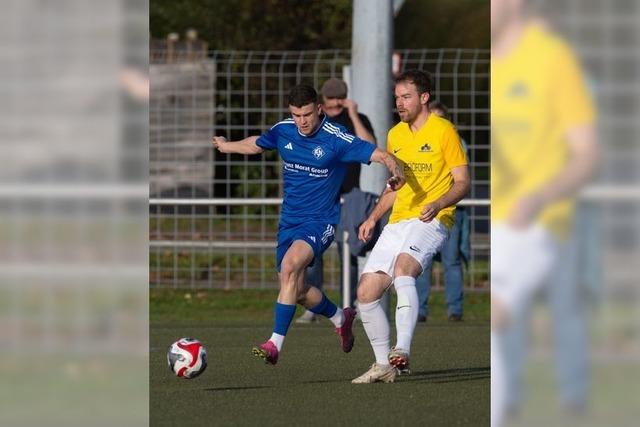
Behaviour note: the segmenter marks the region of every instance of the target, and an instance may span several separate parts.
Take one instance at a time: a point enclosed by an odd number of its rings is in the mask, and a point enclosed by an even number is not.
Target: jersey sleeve
[[[279,126],[275,125],[270,129],[263,133],[256,141],[256,145],[263,149],[268,150],[272,150],[277,148],[277,143],[279,135]]]
[[[447,127],[443,136],[443,146],[442,144],[443,157],[446,164],[450,169],[460,166],[467,165],[468,163],[467,159],[462,146],[461,140],[456,130],[452,127]]]
[[[369,164],[371,156],[376,149],[376,145],[367,141],[361,139],[357,137],[353,136],[350,142],[340,137],[335,137],[334,140],[337,147],[341,155],[341,161],[346,163],[349,162],[357,162],[367,164]]]

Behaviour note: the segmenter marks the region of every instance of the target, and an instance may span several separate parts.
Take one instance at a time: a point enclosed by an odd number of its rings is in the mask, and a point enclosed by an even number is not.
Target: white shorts
[[[559,251],[558,240],[540,225],[535,225],[521,230],[513,228],[505,224],[494,224],[491,230],[491,289],[492,295],[502,301],[506,309],[511,313],[519,312],[525,309],[538,289],[544,285],[549,278],[556,263]]]
[[[401,253],[405,253],[413,257],[421,266],[423,270],[429,267],[435,254],[440,251],[448,236],[449,231],[439,220],[435,219],[427,223],[423,222],[416,218],[386,225],[367,260],[362,273],[369,273],[382,272],[392,277],[397,256]]]

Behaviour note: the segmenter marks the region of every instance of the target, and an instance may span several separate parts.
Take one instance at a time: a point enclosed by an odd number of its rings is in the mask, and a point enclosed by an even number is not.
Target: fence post
[[[342,256],[342,281],[343,285],[342,290],[342,304],[343,308],[350,307],[352,302],[351,299],[351,288],[352,284],[350,282],[350,250],[349,245],[347,240],[349,235],[347,231],[343,231]]]
[[[358,103],[360,111],[368,116],[374,128],[379,148],[386,149],[386,135],[391,126],[392,118],[392,98],[391,61],[393,38],[393,9],[391,0],[353,0],[352,60],[351,73],[353,77],[350,92],[354,100]],[[363,165],[361,171],[360,186],[362,190],[378,194],[383,190],[387,174],[386,170],[381,164],[374,163],[370,165]]]

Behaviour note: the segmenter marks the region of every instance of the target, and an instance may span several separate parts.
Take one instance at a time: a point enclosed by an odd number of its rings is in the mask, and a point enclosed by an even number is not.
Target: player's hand
[[[395,191],[399,190],[405,183],[404,177],[400,176],[391,176],[387,181],[386,185],[390,190]]]
[[[438,202],[432,202],[425,205],[422,210],[419,219],[423,222],[429,222],[434,219],[442,208]]]
[[[543,206],[543,201],[538,195],[533,194],[521,198],[516,204],[509,217],[508,222],[513,228],[520,229],[526,228],[532,224]]]
[[[225,153],[225,146],[227,143],[227,141],[225,137],[218,136],[214,136],[212,139],[212,143],[215,148],[222,153]]]
[[[357,103],[353,100],[348,98],[341,101],[342,105],[342,106],[347,109],[349,114],[352,115],[357,115],[358,113],[358,107]]]
[[[360,226],[358,232],[358,237],[361,241],[366,243],[371,239],[373,231],[375,227],[375,222],[371,219],[366,219]]]

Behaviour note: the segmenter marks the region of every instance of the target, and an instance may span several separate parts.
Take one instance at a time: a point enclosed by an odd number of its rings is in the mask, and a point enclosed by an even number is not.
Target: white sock
[[[397,339],[396,348],[399,348],[409,353],[412,339],[418,316],[418,308],[419,306],[418,297],[415,285],[415,278],[410,276],[399,276],[394,279],[394,283],[397,295],[396,319]]]
[[[383,365],[389,365],[388,356],[390,349],[390,342],[389,337],[390,333],[389,324],[385,313],[380,304],[380,299],[369,303],[360,303],[358,307],[363,325],[374,352],[377,363]]]
[[[281,351],[284,341],[285,337],[286,336],[278,334],[274,332],[269,340],[273,342],[276,346],[279,352],[280,351]]]
[[[336,313],[331,317],[329,319],[334,325],[337,328],[341,327],[344,322],[344,316],[343,311],[341,308],[337,308]]]

